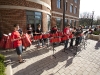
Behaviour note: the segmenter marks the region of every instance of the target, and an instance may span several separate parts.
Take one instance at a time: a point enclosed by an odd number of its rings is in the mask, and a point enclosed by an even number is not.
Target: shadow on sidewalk
[[[97,41],[96,46],[95,44],[95,49],[98,50],[100,49],[100,41]]]
[[[49,56],[45,58],[38,61],[26,67],[27,67],[19,71],[13,75],[26,75],[32,73],[31,75],[35,74],[34,75],[41,75],[43,72],[51,69],[57,66],[56,65],[58,65],[59,62],[68,61],[69,65],[67,65],[65,64],[65,65],[62,65],[62,67],[66,65],[66,66],[69,66],[72,63],[72,60],[71,59],[67,60],[69,56],[73,57],[74,55],[71,53],[66,54],[66,53],[62,52],[62,50],[59,51],[59,52],[55,53],[56,59],[55,58],[51,58],[51,56]],[[54,74],[49,74],[49,75],[54,75]],[[53,71],[53,70],[52,70]],[[53,73],[53,72],[52,72]]]

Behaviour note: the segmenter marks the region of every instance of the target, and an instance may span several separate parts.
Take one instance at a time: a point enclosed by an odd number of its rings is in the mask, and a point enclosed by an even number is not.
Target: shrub
[[[0,62],[3,63],[4,63],[5,58],[4,55],[0,54]]]
[[[5,75],[5,68],[4,63],[1,63],[0,61],[0,75]]]
[[[95,35],[99,35],[100,33],[100,31],[94,31],[93,34]]]
[[[4,62],[5,58],[1,53],[0,56],[0,75],[5,75],[5,67]]]

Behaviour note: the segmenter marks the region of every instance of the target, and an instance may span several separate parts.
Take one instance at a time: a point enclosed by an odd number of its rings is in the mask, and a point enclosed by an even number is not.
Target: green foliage
[[[1,63],[0,61],[0,75],[5,75],[5,68],[4,63]]]
[[[95,35],[99,35],[100,33],[100,31],[94,31],[93,34]]]
[[[4,56],[0,54],[0,75],[5,75],[5,68],[4,63],[5,57]]]
[[[4,63],[5,58],[4,55],[0,54],[0,62],[3,63]]]

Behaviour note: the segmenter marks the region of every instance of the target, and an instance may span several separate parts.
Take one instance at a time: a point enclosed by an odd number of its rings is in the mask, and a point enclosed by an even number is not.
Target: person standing
[[[37,29],[35,33],[37,35],[42,35],[41,25],[39,24]],[[43,47],[44,45],[44,41],[45,40],[41,39],[39,40],[38,41],[38,47]],[[42,42],[42,46],[40,46],[40,42]]]
[[[14,48],[16,48],[16,50],[18,57],[19,63],[23,63],[24,61],[22,58],[21,53],[22,55],[22,43],[21,39],[22,39],[19,32],[18,31],[19,25],[17,24],[14,25],[14,30],[11,34],[11,40],[13,43]]]
[[[70,31],[70,24],[68,24],[64,29],[63,31],[64,35],[68,38],[65,42],[64,52],[67,48],[69,39]]]
[[[31,39],[32,36],[32,32],[33,30],[30,23],[29,25],[28,23],[27,32],[29,35]]]
[[[75,46],[77,46],[81,43],[82,39],[82,35],[83,31],[81,26],[79,26],[76,30],[75,36],[76,36]]]
[[[69,36],[71,36],[70,40],[71,38],[70,44],[70,48],[72,48],[73,47],[74,35],[76,31],[76,27],[73,28],[72,26],[71,31],[71,35]]]
[[[53,27],[52,28],[50,32],[52,34],[56,33],[58,30],[56,25]]]

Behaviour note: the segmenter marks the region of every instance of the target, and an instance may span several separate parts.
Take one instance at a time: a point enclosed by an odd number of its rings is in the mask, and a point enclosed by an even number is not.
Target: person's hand
[[[22,36],[21,39],[25,38],[25,36]]]

